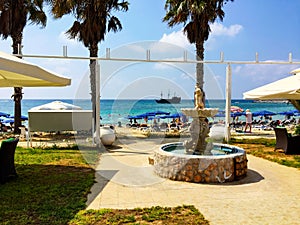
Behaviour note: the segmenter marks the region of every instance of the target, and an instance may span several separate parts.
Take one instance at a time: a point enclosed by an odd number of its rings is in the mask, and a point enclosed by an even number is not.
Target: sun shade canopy
[[[35,64],[31,63],[19,58],[3,52],[0,52],[0,87],[32,87],[55,86],[67,86],[71,84],[71,79],[66,78],[59,75],[55,73],[41,67]]]
[[[82,110],[82,108],[78,106],[64,102],[58,101],[54,101],[43,105],[37,106],[30,109],[31,111],[42,110]]]
[[[243,92],[244,99],[264,100],[277,99],[299,100],[300,100],[300,70],[298,69],[294,70],[297,74],[288,77],[263,86],[257,88],[244,93]]]

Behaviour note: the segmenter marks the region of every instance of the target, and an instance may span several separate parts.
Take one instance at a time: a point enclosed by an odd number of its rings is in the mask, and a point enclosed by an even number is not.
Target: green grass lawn
[[[230,143],[236,145],[245,149],[247,154],[250,154],[271,161],[275,162],[279,164],[283,165],[300,169],[300,155],[287,155],[282,151],[278,150],[274,151],[275,146],[277,142],[273,139],[266,139],[261,138],[257,139],[242,139],[244,140],[236,139],[232,139]]]
[[[66,224],[75,216],[78,211],[84,209],[87,195],[94,182],[94,171],[84,160],[79,150],[54,150],[30,149],[16,148],[15,161],[18,177],[13,179],[4,184],[0,185],[0,224],[9,224]]]

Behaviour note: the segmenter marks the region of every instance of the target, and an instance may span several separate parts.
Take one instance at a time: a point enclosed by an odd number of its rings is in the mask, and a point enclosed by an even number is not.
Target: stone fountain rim
[[[205,108],[201,109],[189,108],[181,108],[181,110],[196,111],[202,111],[217,110],[218,112],[219,108]]]
[[[227,158],[231,158],[236,156],[240,156],[246,153],[247,152],[243,149],[239,147],[227,144],[217,143],[213,143],[214,145],[228,147],[233,147],[239,151],[236,153],[221,155],[195,155],[181,154],[170,152],[169,152],[162,150],[162,147],[165,146],[170,145],[183,144],[183,142],[172,142],[170,143],[164,144],[159,147],[160,148],[153,150],[156,152],[160,154],[163,154],[167,156],[175,156],[177,157],[191,159],[191,158],[210,159],[216,159]]]
[[[219,109],[220,108],[205,108],[201,109],[189,108],[181,108],[181,110],[183,113],[184,114],[191,117],[196,118],[203,117],[201,118],[209,117],[213,117],[218,113]]]

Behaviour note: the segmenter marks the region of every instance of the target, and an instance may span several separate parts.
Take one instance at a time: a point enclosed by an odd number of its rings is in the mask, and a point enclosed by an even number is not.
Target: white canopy
[[[43,110],[81,110],[82,108],[78,106],[63,102],[59,101],[54,101],[43,105],[31,108],[30,111]]]
[[[243,92],[244,99],[264,100],[273,99],[281,99],[296,100],[300,100],[300,69],[298,69],[291,71],[292,74],[296,74],[283,79],[282,79],[266,85],[257,88],[244,93]]]
[[[0,87],[32,87],[55,86],[66,86],[71,84],[71,80],[67,78],[61,76],[53,72],[47,70],[34,64],[19,58],[3,52],[0,52]]]

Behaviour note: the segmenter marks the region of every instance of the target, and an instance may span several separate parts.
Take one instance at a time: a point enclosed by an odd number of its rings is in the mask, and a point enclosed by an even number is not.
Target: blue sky
[[[300,1],[268,0],[237,0],[224,5],[225,16],[223,22],[219,21],[211,25],[212,31],[208,40],[205,44],[205,60],[220,60],[220,51],[224,52],[224,59],[235,61],[255,61],[255,52],[259,52],[259,61],[287,61],[289,52],[293,53],[293,60],[300,62],[300,45],[299,41],[300,31],[300,15],[298,11],[300,7]],[[170,29],[162,20],[165,14],[164,1],[154,0],[129,0],[130,4],[129,11],[116,14],[122,23],[123,31],[116,33],[108,33],[104,42],[99,44],[99,56],[104,56],[106,48],[111,48],[111,57],[140,58],[146,58],[146,50],[150,49],[152,59],[177,59],[182,60],[184,51],[188,51],[188,59],[194,60],[195,45],[189,44],[182,32],[182,24]],[[105,99],[110,98],[158,98],[161,92],[181,95],[184,98],[191,98],[195,83],[195,64],[140,63],[101,61],[101,98]],[[62,55],[64,45],[68,45],[68,55],[87,57],[89,53],[82,43],[67,39],[63,33],[72,25],[73,19],[70,15],[60,20],[54,20],[49,17],[47,27],[43,29],[29,24],[25,29],[23,41],[23,54],[31,55]],[[72,78],[72,85],[64,88],[24,88],[24,98],[44,98],[48,99],[77,98],[89,98],[89,60],[73,60],[25,58],[28,60],[64,76]],[[289,71],[299,67],[300,65],[250,65],[241,64],[232,66],[232,98],[242,98],[242,93],[257,87],[284,77],[289,76]],[[226,65],[205,64],[205,91],[208,98],[224,98]],[[6,41],[1,40],[0,51],[11,53],[11,38]],[[0,88],[0,98],[10,98],[13,88]]]

